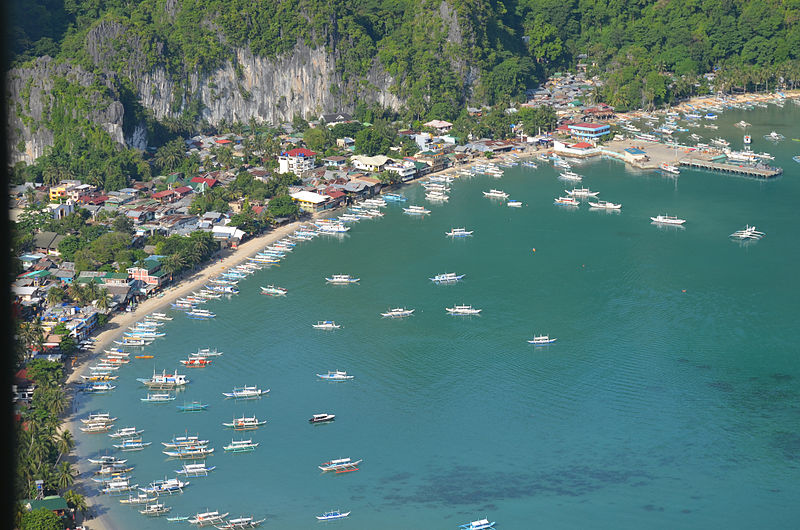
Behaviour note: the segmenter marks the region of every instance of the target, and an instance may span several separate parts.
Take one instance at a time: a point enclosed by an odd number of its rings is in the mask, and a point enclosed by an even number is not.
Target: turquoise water
[[[398,206],[390,204],[383,219],[358,222],[345,239],[321,238],[300,245],[277,268],[261,271],[240,283],[241,295],[207,304],[219,317],[209,322],[188,320],[178,311],[164,328],[169,333],[146,350],[157,358],[135,361],[120,370],[119,388],[112,394],[81,399],[78,415],[107,409],[120,418],[116,426],[137,425],[153,445],[139,453],[125,453],[136,466],[133,480],[143,486],[180,468],[180,462],[165,459],[159,442],[188,431],[209,439],[216,450],[206,463],[218,467],[209,477],[193,478],[183,494],[164,498],[175,516],[210,510],[267,518],[264,528],[312,528],[317,514],[338,507],[353,514],[337,526],[362,529],[447,528],[486,516],[503,528],[788,528],[797,526],[800,449],[800,353],[797,342],[800,168],[790,157],[800,152],[799,108],[789,103],[785,109],[725,112],[718,131],[691,129],[707,138],[725,136],[740,149],[742,132],[730,125],[742,119],[752,123],[753,150],[772,152],[786,173],[772,183],[687,169],[676,179],[630,170],[617,161],[597,160],[574,168],[601,198],[624,205],[617,214],[553,206],[553,199],[567,188],[551,167],[508,169],[501,180],[485,176],[454,183],[450,201],[422,219],[406,217]],[[209,368],[184,370],[193,381],[172,405],[145,405],[138,400],[147,393],[134,379],[177,367],[177,361],[201,346],[225,351]],[[253,454],[225,454],[221,448],[234,436],[220,424],[244,413],[269,420],[265,427],[235,438],[250,437],[261,444]],[[186,525],[146,518],[110,497],[101,505],[121,528],[155,529]],[[224,400],[221,393],[244,383],[272,389],[269,398],[239,403]],[[320,475],[316,466],[331,458],[365,459],[358,473]],[[78,452],[85,457],[112,448],[108,436],[78,434]],[[747,246],[729,240],[728,234],[751,223],[768,235]],[[658,229],[648,219],[663,212],[687,219],[685,230]],[[526,204],[517,210],[482,197],[482,190],[499,188]],[[443,308],[462,302],[483,309],[480,317],[449,317]],[[462,284],[436,287],[427,278],[443,271],[467,274]],[[195,398],[211,404],[207,413],[181,414],[173,406]],[[398,305],[417,309],[413,317],[402,320],[381,319],[379,312]],[[324,277],[338,272],[362,278],[358,286],[326,286]],[[348,383],[324,383],[314,374],[343,369],[356,376]],[[258,286],[272,283],[290,290],[285,299],[261,296]],[[337,414],[332,424],[312,426],[306,420],[317,411]],[[559,337],[551,346],[533,347],[525,341],[535,333]],[[311,329],[312,322],[335,319],[343,328],[332,333]],[[453,242],[443,232],[462,225],[476,234]],[[403,190],[413,204],[425,204],[420,185]],[[788,138],[776,145],[761,138],[774,129]]]

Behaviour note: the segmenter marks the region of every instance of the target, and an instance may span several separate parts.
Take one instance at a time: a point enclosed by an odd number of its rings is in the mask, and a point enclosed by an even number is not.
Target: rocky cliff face
[[[158,59],[154,65],[144,64],[145,44],[138,36],[129,34],[124,26],[116,22],[107,21],[98,25],[88,34],[86,48],[95,63],[102,68],[120,71],[134,82],[143,106],[153,111],[156,118],[177,117],[187,106],[191,97],[202,102],[202,117],[214,126],[222,122],[247,121],[252,117],[258,121],[275,124],[290,120],[297,114],[309,119],[318,117],[320,113],[352,110],[356,98],[336,69],[336,55],[323,47],[312,48],[299,40],[291,52],[275,58],[256,57],[248,49],[238,48],[223,66],[208,74],[189,72],[185,78],[171,75]],[[376,62],[363,79],[372,89],[363,97],[366,102],[377,102],[386,107],[398,109],[402,103],[388,90],[394,81]],[[161,56],[164,47],[156,42],[150,55]],[[131,56],[131,61],[123,61],[126,56]]]
[[[7,140],[10,163],[24,161],[30,163],[43,154],[47,146],[53,145],[54,139],[52,120],[55,112],[67,105],[70,109],[64,114],[59,114],[60,120],[88,120],[99,125],[106,130],[115,142],[123,143],[122,125],[124,109],[119,99],[112,77],[94,74],[68,63],[58,63],[47,56],[39,58],[31,67],[12,69],[7,76]]]

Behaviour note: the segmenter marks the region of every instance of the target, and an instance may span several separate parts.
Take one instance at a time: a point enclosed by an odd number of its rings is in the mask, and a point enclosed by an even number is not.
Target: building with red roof
[[[315,159],[316,153],[306,148],[296,148],[282,153],[278,158],[279,166],[278,173],[282,174],[290,172],[298,175],[315,167]]]
[[[191,179],[191,183],[203,183],[206,187],[211,188],[218,183],[215,178],[210,178],[206,177],[196,176]]]

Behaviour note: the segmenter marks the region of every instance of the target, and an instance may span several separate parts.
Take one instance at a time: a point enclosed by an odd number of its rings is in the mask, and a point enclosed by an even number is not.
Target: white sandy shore
[[[227,269],[244,261],[272,243],[295,231],[302,222],[294,222],[278,228],[264,235],[245,242],[227,256],[214,262],[181,281],[176,285],[165,290],[161,296],[149,299],[141,303],[134,311],[116,314],[110,319],[106,329],[96,336],[94,351],[77,356],[66,383],[80,383],[80,375],[86,373],[88,365],[94,362],[101,353],[131,325],[153,311],[168,307],[170,303],[199,289],[207,283],[209,279],[217,276]],[[86,495],[90,513],[94,517],[84,522],[85,527],[94,530],[117,530],[108,513],[97,514],[98,505],[95,497],[89,494],[95,489],[89,479],[93,466],[83,461],[77,461],[73,459],[73,463],[80,474],[73,488]],[[71,410],[63,425],[74,434],[79,432],[80,421],[76,413],[79,409],[82,401],[88,397],[76,392],[73,395]]]

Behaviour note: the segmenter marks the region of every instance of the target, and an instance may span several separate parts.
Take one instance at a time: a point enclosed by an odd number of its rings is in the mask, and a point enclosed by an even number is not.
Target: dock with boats
[[[693,158],[687,158],[679,161],[680,165],[690,167],[694,169],[703,169],[765,179],[776,177],[783,173],[783,169],[778,167],[768,166],[763,165],[755,166],[736,164],[724,163]]]

